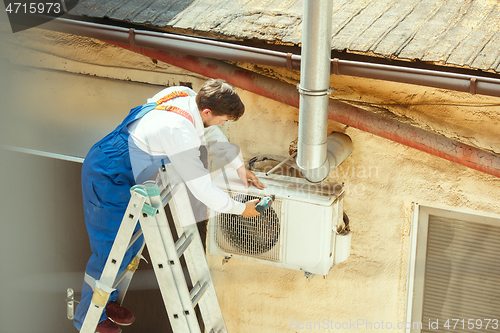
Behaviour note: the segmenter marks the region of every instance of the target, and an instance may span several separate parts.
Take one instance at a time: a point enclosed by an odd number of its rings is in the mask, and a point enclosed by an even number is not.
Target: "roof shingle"
[[[419,1],[381,0],[340,0],[334,2],[332,17],[332,50],[372,54],[384,57],[411,61],[415,60],[500,72],[500,2],[488,0],[423,0]],[[78,4],[70,13],[76,15],[103,18],[160,28],[192,30],[196,33],[219,35],[223,38],[235,38],[245,40],[255,39],[270,42],[298,45],[301,43],[302,23],[302,0],[251,0],[247,1],[221,0],[132,0],[125,1],[115,0],[80,0]]]

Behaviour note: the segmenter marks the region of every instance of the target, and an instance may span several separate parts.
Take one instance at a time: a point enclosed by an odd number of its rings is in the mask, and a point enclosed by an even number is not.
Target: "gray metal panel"
[[[434,33],[432,44],[428,45],[426,54],[424,58],[431,61],[446,60],[448,55],[455,49],[460,42],[467,34],[466,24],[463,23],[474,4],[470,1],[462,1],[458,0],[453,2],[455,10],[454,14],[450,9],[448,14],[442,19],[447,21],[447,24],[442,27],[442,31],[439,35]],[[432,28],[431,30],[430,28],[428,34],[433,34]],[[444,25],[442,21],[440,25]]]
[[[81,164],[9,151],[0,148],[0,179],[3,189],[0,199],[0,209],[2,213],[2,232],[0,236],[0,294],[0,330],[5,333],[24,332],[76,332],[72,322],[66,318],[66,290],[69,286],[74,289],[79,300],[86,262],[91,254],[83,214],[80,180]]]
[[[362,28],[358,25],[364,22],[369,22],[369,17],[363,15],[365,14],[364,9],[375,1],[369,0],[358,0],[356,1],[348,2],[334,1],[334,11],[332,23],[332,49],[346,49],[354,37],[362,31]],[[363,16],[362,22],[358,19]]]
[[[302,6],[302,1],[281,1],[277,0],[265,1],[251,1],[244,3],[228,0],[213,2],[196,0],[187,10],[178,15],[176,19],[169,23],[173,28],[186,29],[192,29],[196,31],[208,32],[241,39],[254,39],[272,41],[278,41],[296,44],[300,43],[301,38]]]
[[[66,288],[73,288],[79,301],[81,297],[80,293],[87,261],[91,254],[84,218],[81,187],[81,164],[67,161],[4,150],[0,147],[0,182],[4,189],[0,197],[0,208],[2,212],[2,232],[0,236],[0,262],[2,266],[0,270],[0,332],[5,333],[36,332],[77,332],[72,323],[66,316]],[[124,306],[133,310],[136,320],[132,326],[125,328],[128,333],[158,332],[167,333],[171,332],[156,278],[150,264],[142,261],[126,296]],[[145,250],[146,261],[151,262],[149,255]]]
[[[427,21],[432,17],[434,13],[443,3],[430,0],[420,1],[416,3],[412,3],[411,7],[406,8],[400,17],[401,21],[398,22],[377,46],[373,51],[378,54],[384,55],[385,56],[398,55],[401,51],[415,36],[424,26]]]
[[[467,10],[469,3],[459,0],[449,2],[444,6],[434,7],[432,11],[432,15],[424,23],[419,30],[408,43],[406,47],[400,52],[399,56],[403,58],[415,58],[427,61],[439,61],[453,50],[453,46],[444,47],[448,43],[452,45],[456,45],[456,38],[450,38],[449,30],[455,26]]]
[[[474,8],[473,17],[467,16],[463,23],[463,25],[467,27],[468,31],[467,35],[463,38],[457,46],[451,53],[447,63],[453,64],[464,65],[470,66],[484,46],[497,31],[498,33],[500,26],[500,21],[498,20],[500,16],[500,10],[497,2],[489,2],[476,7],[475,5]]]
[[[0,144],[81,158],[85,157],[90,147],[120,124],[132,107],[146,103],[147,99],[164,88],[160,86],[108,79],[57,71],[45,70],[13,65],[0,57],[0,89],[2,101],[0,129]]]
[[[383,35],[387,28],[387,22],[381,18],[386,14],[388,9],[387,6],[380,6],[376,1],[364,2],[361,7],[356,8],[357,11],[354,15],[352,14],[345,18],[346,23],[342,27],[342,29],[333,29],[332,49],[339,49],[346,48],[350,50],[359,50],[363,51],[367,49],[377,40],[379,36]],[[373,29],[373,26],[380,22],[382,25],[382,31]],[[395,0],[390,1],[390,6],[394,5],[397,1]],[[335,13],[334,16],[340,15],[342,13]],[[334,21],[332,25],[336,26],[336,21]]]
[[[383,9],[383,11],[379,17],[374,21],[371,24],[367,29],[360,34],[359,38],[350,45],[350,50],[362,52],[365,51],[373,51],[387,35],[391,31],[396,28],[399,23],[415,6],[410,3],[399,1],[395,1],[385,6],[376,5]]]
[[[500,72],[498,67],[500,59],[499,58],[498,50],[500,43],[500,32],[496,32],[485,44],[482,49],[478,52],[477,56],[474,60],[471,65],[472,68],[480,68],[484,70],[492,70],[496,72]]]
[[[193,2],[189,0],[159,0],[137,1],[131,0],[127,1],[117,0],[110,0],[106,1],[96,0],[89,0],[85,1],[79,1],[78,5],[71,11],[71,14],[85,16],[101,18],[109,18],[114,20],[133,23],[143,25],[150,25],[158,27],[163,27],[180,12],[187,8]]]

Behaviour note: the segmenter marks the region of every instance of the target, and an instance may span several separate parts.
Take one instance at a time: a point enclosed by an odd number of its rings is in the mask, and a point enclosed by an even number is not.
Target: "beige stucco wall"
[[[299,329],[299,325],[305,326],[319,322],[326,328],[337,323],[359,323],[360,327],[348,325],[342,332],[381,332],[376,326],[389,323],[394,327],[404,320],[411,211],[411,202],[500,215],[499,195],[500,179],[479,172],[352,128],[348,128],[344,131],[352,138],[354,145],[353,153],[329,178],[334,181],[345,183],[346,193],[344,207],[351,220],[352,238],[351,256],[347,261],[334,267],[326,278],[317,275],[309,283],[300,272],[232,259],[227,265],[221,265],[221,257],[207,255],[229,332],[281,332],[322,331],[319,329]],[[1,39],[11,47],[6,54],[10,62],[31,66],[132,81],[164,85],[192,82],[195,91],[203,81],[202,77],[107,45],[101,42],[55,34],[49,34],[33,29],[13,36],[3,33]],[[287,155],[290,147],[297,138],[298,110],[245,91],[239,90],[248,110],[238,123],[229,123],[223,128],[230,140],[242,147],[245,159],[261,154]],[[408,117],[423,127],[427,126],[487,149],[500,152],[500,145],[497,134],[500,128],[496,109],[480,108],[423,109],[416,106],[405,108],[393,108],[394,115]],[[338,98],[367,102],[390,103],[394,101],[449,101],[453,103],[498,103],[498,99],[460,95],[446,91],[349,78],[331,78]],[[344,130],[345,126],[330,121],[329,129]],[[363,326],[367,320],[373,324],[372,330]],[[403,332],[396,329],[387,329],[383,332]],[[454,122],[449,122],[446,114],[453,118]],[[477,118],[468,118],[472,113]]]
[[[500,214],[500,206],[498,202],[500,179],[479,172],[349,127],[346,132],[353,140],[354,148],[352,155],[329,177],[332,181],[345,183],[346,189],[344,208],[349,216],[353,230],[351,256],[346,262],[333,267],[326,279],[317,276],[309,283],[298,272],[235,260],[223,266],[219,257],[209,256],[213,271],[213,275],[219,286],[218,292],[231,332],[299,332],[308,330],[292,329],[300,322],[304,325],[325,320],[342,323],[351,321],[360,323],[391,322],[393,327],[404,320],[411,212],[412,202],[458,209]],[[229,129],[232,140],[242,145],[244,151],[261,148],[260,153],[267,153],[268,149],[262,137],[275,142],[278,153],[285,154],[291,141],[282,138],[281,132],[296,132],[296,124],[289,120],[290,113],[295,114],[295,110],[273,110],[274,120],[269,115],[269,101],[264,98],[253,98],[254,105],[249,112],[251,116]],[[380,332],[380,329],[350,325],[341,332]],[[246,149],[249,134],[240,130],[251,123],[252,132],[258,140]],[[276,135],[269,129],[280,128]],[[396,328],[385,332],[403,332]],[[332,323],[325,322],[327,328]]]

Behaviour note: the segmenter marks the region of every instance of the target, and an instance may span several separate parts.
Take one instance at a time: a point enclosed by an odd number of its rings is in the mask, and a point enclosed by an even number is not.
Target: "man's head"
[[[205,82],[200,89],[196,97],[196,102],[205,126],[205,127],[215,125],[222,124],[227,120],[238,120],[243,115],[245,108],[243,103],[234,88],[223,80],[219,79],[212,79]]]

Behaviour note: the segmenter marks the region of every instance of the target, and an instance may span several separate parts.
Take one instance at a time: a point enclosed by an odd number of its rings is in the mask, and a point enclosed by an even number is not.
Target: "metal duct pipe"
[[[302,55],[300,82],[298,89],[300,94],[299,109],[299,123],[298,146],[297,164],[303,171],[304,176],[309,180],[315,182],[320,181],[327,177],[329,173],[327,154],[327,127],[329,92],[330,65],[332,18],[333,0],[304,0],[303,5]]]
[[[343,133],[337,132],[333,132],[327,136],[327,147],[329,164],[329,168],[328,172],[336,168],[352,153],[353,147],[352,141],[350,137]]]
[[[116,42],[159,49],[166,49],[191,55],[231,61],[246,61],[252,63],[298,70],[301,66],[301,56],[292,54],[244,46],[213,40],[178,35],[125,28],[61,18],[60,17],[38,27],[43,29]],[[329,71],[333,74],[376,79],[402,83],[412,84],[492,96],[500,97],[500,79],[452,73],[444,71],[437,71],[417,69],[405,67],[332,59]]]
[[[352,152],[353,146],[351,138],[346,134],[338,132],[334,132],[327,136],[326,148],[327,146],[327,155],[326,162],[318,168],[310,170],[301,170],[305,178],[313,182],[317,182],[323,180],[329,173],[340,165]]]

